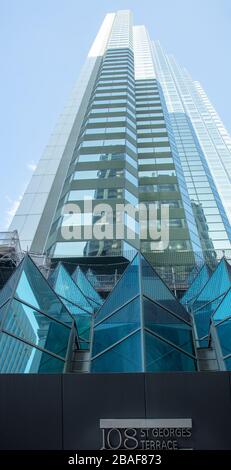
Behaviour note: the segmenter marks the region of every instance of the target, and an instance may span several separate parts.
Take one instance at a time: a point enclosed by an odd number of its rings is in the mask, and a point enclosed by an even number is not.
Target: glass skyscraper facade
[[[154,263],[164,266],[171,262],[193,265],[197,261],[221,256],[222,250],[229,250],[231,236],[230,221],[230,168],[231,146],[229,137],[216,113],[198,82],[194,82],[186,71],[177,64],[173,58],[165,54],[159,43],[152,42],[145,26],[134,26],[131,12],[125,10],[107,15],[93,44],[71,97],[59,120],[10,226],[10,230],[18,230],[22,247],[36,253],[47,254],[52,258],[112,256],[125,256],[134,249],[139,249]],[[121,212],[120,219],[115,213],[117,203],[136,205],[140,203],[155,204],[157,215],[157,229],[161,227],[161,206],[169,204],[169,242],[167,247],[144,236],[145,228],[143,224],[141,210],[128,214]],[[110,203],[112,210],[111,223],[125,225],[125,230],[119,238],[113,231],[110,239],[96,239],[92,233],[92,227],[102,224],[101,215],[93,210],[100,203]],[[64,240],[62,228],[71,224],[77,231],[81,226],[82,232],[77,241],[72,236]],[[83,214],[64,213],[67,204],[77,204]],[[92,198],[92,205],[84,206],[85,198]],[[127,237],[127,229],[133,232],[134,237]]]
[[[165,96],[170,119],[188,190],[195,217],[196,218],[203,249],[208,250],[221,250],[230,249],[230,205],[231,195],[230,138],[219,118],[202,89],[199,83],[193,81],[185,69],[179,66],[173,57],[166,55],[158,42],[153,44],[155,66],[157,71],[157,75]]]
[[[193,81],[185,69],[163,51],[159,43],[151,41],[146,26],[134,26],[131,12],[125,10],[106,15],[81,72],[80,77],[38,164],[11,224],[10,231],[17,230],[23,250],[29,251],[0,293],[0,346],[2,353],[1,372],[62,372],[69,371],[120,372],[194,371],[198,369],[198,349],[214,347],[218,352],[220,369],[230,368],[229,309],[231,282],[230,266],[227,260],[231,246],[231,187],[230,182],[231,142],[227,132],[198,82]],[[43,276],[32,260],[34,256],[41,256],[48,260],[47,277]],[[112,286],[106,290],[109,275],[114,275]]]

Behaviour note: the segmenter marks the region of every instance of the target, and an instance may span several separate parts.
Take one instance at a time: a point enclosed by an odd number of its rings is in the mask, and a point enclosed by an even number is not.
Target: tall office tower
[[[69,102],[60,118],[11,224],[10,230],[18,230],[22,248],[27,251],[20,264],[15,250],[14,272],[0,292],[0,390],[1,394],[0,449],[105,450],[126,450],[130,460],[135,449],[149,452],[178,449],[230,449],[230,409],[231,337],[230,333],[231,267],[226,255],[230,247],[230,175],[231,147],[228,135],[200,86],[153,42],[144,26],[134,26],[129,10],[107,15],[94,42]],[[8,260],[7,255],[13,251],[10,235],[0,235],[0,259]],[[68,458],[68,463],[80,463],[79,454]]]
[[[230,249],[230,240],[231,234],[230,230],[231,210],[231,139],[199,83],[192,80],[186,70],[178,65],[173,57],[166,55],[158,42],[153,44],[155,68],[158,80],[162,87],[166,102],[170,119],[188,190],[197,222],[203,249],[208,250],[221,250]]]
[[[106,256],[123,256],[129,259],[129,253],[140,248],[156,267],[191,264],[208,256],[216,257],[221,250],[230,249],[231,230],[229,222],[231,193],[230,177],[231,146],[229,137],[199,84],[192,81],[188,74],[175,63],[173,59],[166,56],[158,43],[152,43],[145,26],[133,26],[131,13],[127,10],[107,14],[91,48],[78,81],[66,108],[60,118],[10,226],[10,230],[18,229],[22,247],[36,253],[45,253],[56,259]],[[144,217],[146,208],[130,214],[118,209],[117,204],[130,204],[135,207],[140,202],[147,208],[155,207],[157,218],[156,227],[159,231],[155,240],[146,230]],[[162,229],[168,216],[160,209],[169,204],[169,239],[162,236]],[[111,211],[109,215],[99,203],[110,203]],[[155,225],[154,215],[149,213],[149,228]],[[73,213],[77,204],[82,213]]]

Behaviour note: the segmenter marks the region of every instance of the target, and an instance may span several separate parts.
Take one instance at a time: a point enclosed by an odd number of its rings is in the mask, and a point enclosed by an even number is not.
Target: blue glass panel
[[[58,264],[57,267],[52,271],[50,271],[49,275],[47,280],[48,280],[50,286],[54,289],[54,288],[57,278],[59,270],[58,268],[59,266]]]
[[[145,354],[146,370],[149,372],[172,371],[192,371],[196,370],[196,364],[194,359],[179,351],[167,343],[158,339],[153,335],[145,331]]]
[[[84,314],[88,316],[92,316],[93,315],[87,312],[83,309],[77,305],[73,303],[72,302],[67,300],[60,296],[60,297],[67,309],[73,316],[75,319],[76,321],[76,316],[78,316],[80,314]]]
[[[90,313],[93,312],[92,306],[78,287],[64,267],[61,263],[56,269],[58,270],[56,281],[54,285],[54,289],[57,294],[86,310]]]
[[[9,301],[0,308],[0,326],[4,320],[5,315],[8,307],[10,303],[10,301]]]
[[[70,311],[74,318],[77,326],[78,336],[80,341],[80,345],[81,349],[88,349],[89,347],[90,335],[90,325],[92,324],[93,320],[93,315],[87,313],[79,307],[72,303],[62,298],[63,302],[68,310]],[[87,342],[87,344],[83,344],[83,343]]]
[[[216,326],[217,333],[220,341],[220,345],[222,350],[223,356],[225,356],[231,354],[231,319],[229,318],[224,322]]]
[[[227,370],[231,371],[231,357],[230,357],[226,359],[225,358],[225,362],[226,368]]]
[[[192,305],[192,308],[194,312],[206,303],[212,300],[227,291],[231,285],[230,271],[230,267],[223,258],[213,273],[209,280]]]
[[[143,293],[166,308],[167,308],[178,314],[181,317],[189,321],[190,321],[189,315],[185,309],[175,297],[170,290],[161,279],[157,274],[149,263],[141,256],[142,270],[142,287]]]
[[[139,331],[117,345],[95,359],[92,360],[91,371],[94,372],[107,372],[111,373],[124,372],[142,372],[141,349],[141,335]]]
[[[15,270],[10,277],[0,292],[0,305],[1,305],[12,296],[12,294],[17,284],[21,269],[21,263]]]
[[[23,270],[20,277],[17,287],[16,291],[16,295],[19,299],[24,301],[30,304],[35,308],[43,311],[52,317],[61,321],[65,323],[70,323],[71,317],[67,310],[65,308],[63,304],[55,293],[50,287],[47,281],[42,275],[39,270],[28,256],[25,256],[23,263]]]
[[[96,322],[97,322],[121,306],[127,301],[139,293],[139,269],[138,264],[139,258],[137,254],[133,261],[129,265],[111,293],[107,298],[103,305],[99,311],[96,316]]]
[[[85,275],[78,266],[72,275],[72,277],[74,281],[79,287],[86,297],[95,301],[97,303],[94,305],[101,305],[103,302],[103,300],[96,290],[94,288],[91,283]]]
[[[41,347],[59,355],[65,358],[71,329],[64,325],[54,321],[39,312],[16,300],[13,300],[10,305],[7,315],[3,324],[3,329],[21,338],[29,341]]]
[[[210,322],[211,317],[218,306],[222,300],[224,296],[224,293],[223,295],[211,302],[206,304],[199,309],[195,312],[194,311],[194,316],[197,332],[197,334],[199,339],[203,337],[204,336],[208,335],[209,332]]]
[[[219,322],[219,321],[223,320],[229,316],[231,316],[231,287],[223,298],[221,303],[220,303],[213,316],[213,319],[215,323]]]
[[[183,349],[187,352],[193,354],[194,352],[192,337],[191,327],[182,321],[170,314],[160,306],[156,304],[145,298],[143,299],[144,313],[144,326],[155,332],[159,335],[175,344]]]
[[[79,339],[80,349],[89,349],[90,347],[90,337],[91,327],[93,319],[90,316],[86,315],[78,315],[80,316],[76,317],[76,322],[78,334]]]
[[[207,265],[204,265],[199,272],[195,278],[192,282],[188,289],[181,299],[181,303],[185,305],[186,304],[190,305],[190,304],[195,298],[199,293],[205,285],[209,279],[210,275],[210,271]]]
[[[65,363],[61,360],[39,350],[24,342],[4,333],[0,333],[0,373],[62,373],[64,368]]]
[[[94,356],[115,343],[119,340],[126,336],[133,331],[140,327],[140,297],[138,297],[131,302],[130,302],[108,318],[103,321],[95,327],[94,331],[93,346],[93,350],[92,355]]]
[[[63,373],[64,371],[64,363],[55,357],[43,352],[42,353],[38,350],[36,350],[36,359],[37,361],[37,357],[40,361],[39,367],[37,373],[40,374]]]
[[[200,344],[198,345],[202,348],[208,348],[209,346],[209,336],[207,336],[203,339],[200,339],[198,344]]]

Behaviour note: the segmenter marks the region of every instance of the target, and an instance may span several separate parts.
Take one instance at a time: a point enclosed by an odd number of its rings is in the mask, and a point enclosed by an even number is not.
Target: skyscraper
[[[230,332],[231,268],[229,260],[231,233],[230,138],[203,90],[173,58],[165,54],[158,42],[152,42],[145,26],[134,26],[131,12],[125,11],[107,14],[91,48],[78,81],[34,173],[10,227],[11,231],[18,231],[22,248],[30,253],[15,257],[13,272],[0,292],[0,371],[2,414],[0,425],[0,448],[37,449],[126,449],[130,453],[135,449],[149,450],[198,449],[230,449],[230,409],[231,336]],[[2,235],[3,262],[11,247],[9,240],[17,240],[16,232]]]
[[[178,66],[173,58],[166,55],[159,44],[151,42],[147,29],[143,26],[133,26],[132,13],[126,10],[107,14],[92,46],[70,99],[59,119],[49,142],[39,162],[11,224],[10,230],[17,229],[23,248],[58,259],[103,256],[125,256],[131,249],[140,249],[155,263],[160,266],[177,260],[186,265],[209,256],[217,256],[221,250],[228,250],[230,246],[231,232],[229,220],[231,216],[230,201],[230,168],[231,146],[229,136],[198,82],[194,82],[185,70]],[[159,244],[154,243],[142,222],[142,209],[129,214],[122,212],[119,217],[116,208],[117,203],[135,206],[142,202],[148,210],[150,203],[156,207],[156,228],[160,230],[165,216],[161,215],[161,206],[169,204],[169,241],[166,246],[160,236]],[[103,223],[101,215],[94,208],[100,203],[109,203],[112,210],[111,218],[106,223],[115,226],[109,237],[97,239],[91,229]],[[70,214],[70,204],[77,204],[82,214]],[[122,223],[126,230],[118,235],[114,228]],[[72,226],[72,235],[63,236],[65,226]],[[92,204],[84,205],[87,199],[92,199]],[[133,231],[133,237],[128,237],[128,230]],[[77,239],[73,235],[77,230],[80,234]],[[69,213],[64,212],[68,203]],[[150,224],[154,223],[150,214]]]

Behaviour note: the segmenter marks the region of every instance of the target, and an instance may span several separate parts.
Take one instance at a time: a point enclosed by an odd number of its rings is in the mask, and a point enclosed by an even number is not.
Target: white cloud
[[[13,200],[7,195],[5,196],[8,201],[9,203],[10,201],[10,207],[6,210],[5,225],[5,229],[7,230],[12,221],[13,218],[19,206],[23,196],[23,195],[24,194],[20,195],[18,199],[14,200]]]
[[[5,212],[5,219],[3,225],[2,223],[3,229],[0,228],[0,230],[5,230],[7,231],[18,208],[21,202],[26,189],[27,184],[24,184],[23,187],[21,186],[22,191],[18,198],[14,200],[7,194],[5,195],[5,199],[6,199],[8,203],[8,207]],[[33,160],[27,163],[27,169],[33,172],[36,168],[37,166]]]
[[[27,168],[32,171],[36,171],[35,170],[37,166],[33,161],[31,163],[30,161],[27,165]]]

